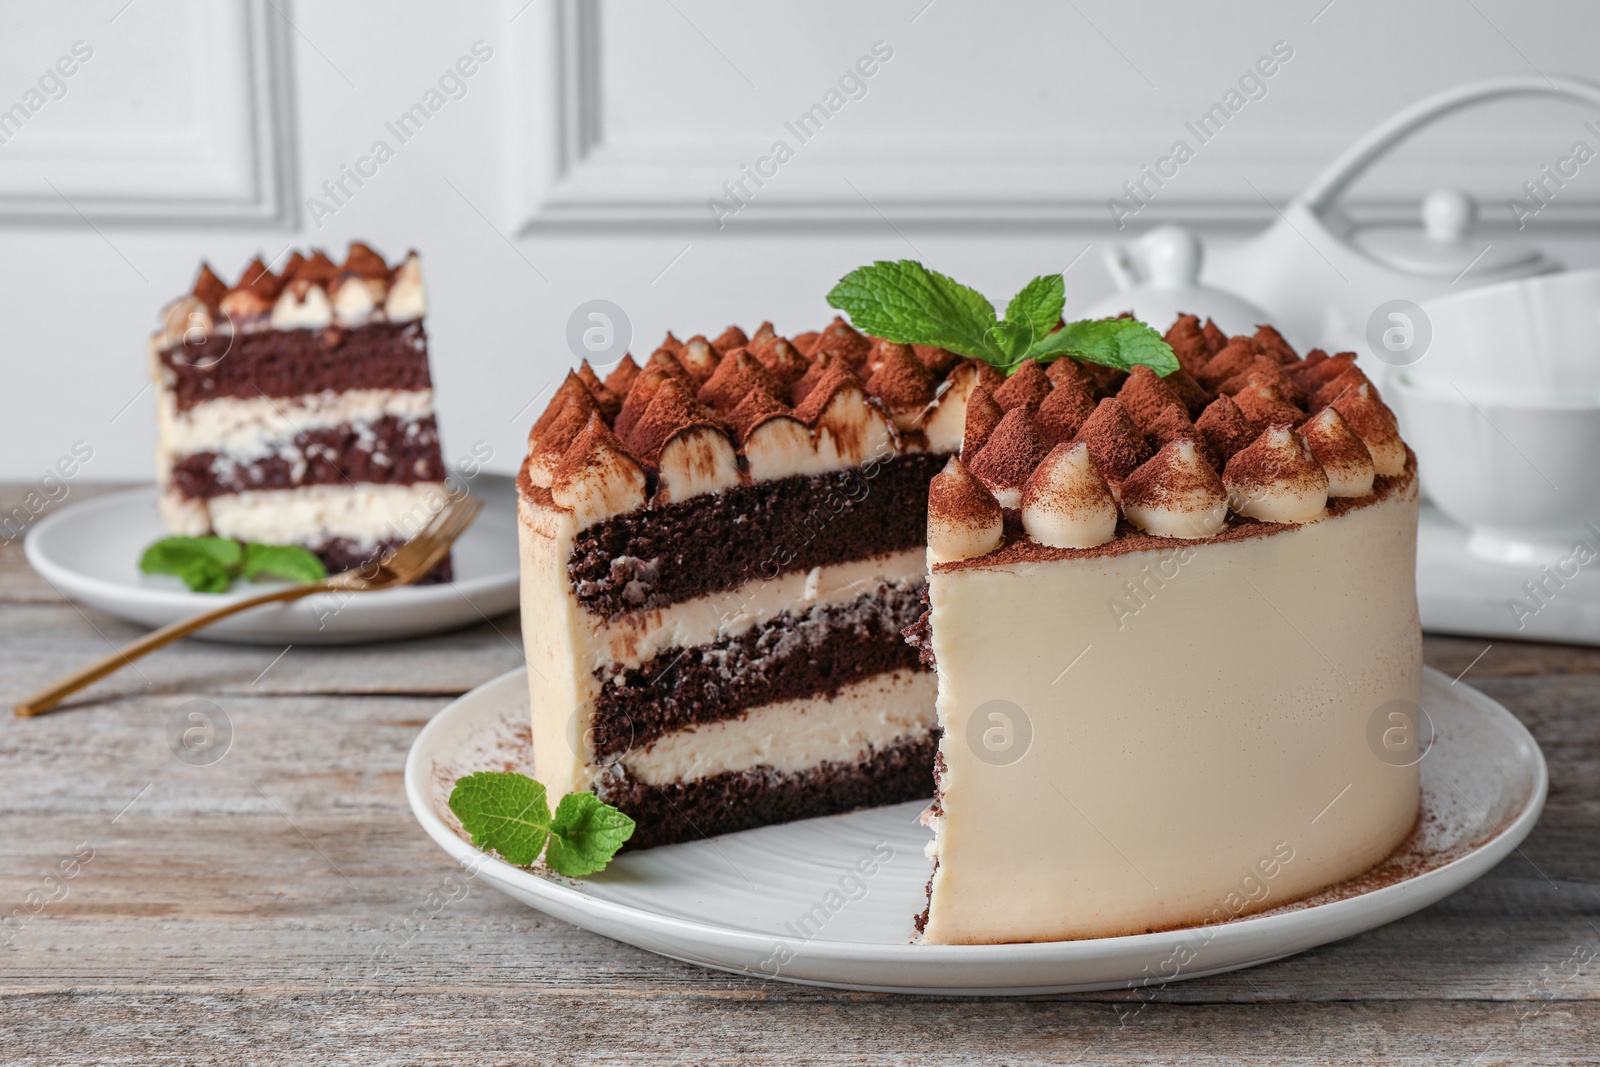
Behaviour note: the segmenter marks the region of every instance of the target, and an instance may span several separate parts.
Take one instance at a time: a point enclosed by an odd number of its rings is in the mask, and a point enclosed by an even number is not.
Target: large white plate
[[[324,594],[287,604],[265,606],[228,618],[194,635],[199,638],[240,643],[334,644],[410,637],[468,625],[514,609],[518,601],[518,556],[514,478],[480,473],[470,487],[485,508],[453,549],[454,582],[351,595]],[[193,593],[174,577],[141,575],[137,563],[144,548],[167,533],[155,510],[157,488],[148,486],[97,497],[56,511],[30,528],[25,543],[26,557],[38,573],[70,599],[127,620],[155,627],[210,610],[222,603],[264,591],[270,585],[240,582],[227,594]]]
[[[476,770],[530,769],[526,676],[520,668],[479,687],[441,710],[415,741],[406,765],[407,798],[426,831],[449,855],[496,888],[557,918],[666,956],[724,970],[807,984],[910,993],[1009,995],[1116,988],[1143,989],[1274,960],[1377,927],[1434,903],[1485,873],[1514,849],[1537,821],[1548,787],[1544,759],[1532,737],[1499,703],[1432,670],[1426,673],[1423,702],[1436,738],[1421,764],[1424,815],[1413,838],[1382,866],[1342,886],[1259,915],[1198,929],[1091,940],[1011,945],[927,946],[912,944],[912,914],[922,909],[931,864],[922,853],[930,834],[916,822],[921,802],[775,826],[623,855],[601,874],[580,882],[509,865],[470,846],[446,803],[454,779]],[[858,860],[893,853],[870,880],[840,882]]]

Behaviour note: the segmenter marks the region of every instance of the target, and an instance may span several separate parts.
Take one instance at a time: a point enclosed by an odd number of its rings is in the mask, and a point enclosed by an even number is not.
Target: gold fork
[[[481,510],[483,505],[465,493],[446,504],[416,536],[386,555],[361,567],[331,576],[317,582],[286,587],[227,604],[209,612],[159,628],[97,662],[40,691],[14,706],[17,717],[31,717],[46,711],[67,696],[108,675],[128,663],[226,617],[268,603],[293,601],[324,592],[367,592],[409,585],[421,579],[436,566]]]

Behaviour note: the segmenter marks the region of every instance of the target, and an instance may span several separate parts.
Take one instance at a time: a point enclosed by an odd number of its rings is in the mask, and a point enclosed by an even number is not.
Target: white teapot
[[[1372,164],[1421,129],[1454,112],[1479,103],[1515,96],[1553,96],[1600,107],[1600,87],[1577,78],[1518,76],[1472,82],[1428,97],[1396,114],[1356,142],[1282,210],[1277,221],[1255,239],[1212,255],[1206,279],[1265,307],[1280,330],[1297,344],[1371,352],[1389,330],[1402,339],[1413,323],[1392,317],[1384,306],[1404,301],[1415,304],[1450,292],[1562,270],[1562,265],[1531,246],[1503,240],[1488,241],[1471,234],[1476,208],[1468,195],[1448,188],[1430,192],[1422,201],[1421,226],[1357,225],[1338,207],[1338,199]],[[1394,346],[1384,345],[1387,350],[1374,353],[1387,364],[1404,364],[1406,358],[1388,358]]]

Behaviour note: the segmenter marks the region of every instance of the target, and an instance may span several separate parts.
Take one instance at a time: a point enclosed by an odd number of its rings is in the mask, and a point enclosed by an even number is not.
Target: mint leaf
[[[912,260],[878,261],[850,272],[829,292],[827,299],[831,307],[844,311],[859,331],[897,343],[930,345],[994,363],[1005,355],[993,348],[986,334],[997,322],[993,306],[981,294]]]
[[[450,808],[470,834],[474,847],[496,852],[508,862],[520,866],[533,865],[545,845],[551,821],[544,785],[526,776],[513,772],[478,772],[457,780],[448,802]]]
[[[582,877],[603,869],[619,849],[633,835],[635,823],[629,816],[600,800],[592,792],[566,794],[560,801],[550,828],[550,839],[545,862],[558,873],[574,877]]]
[[[208,558],[227,570],[236,570],[240,565],[244,551],[239,542],[226,538],[207,536],[203,537],[167,537],[153,543],[147,548],[141,561],[141,569],[145,568],[147,564],[159,564],[164,562],[185,561],[198,557]],[[171,573],[167,571],[154,571],[150,573]]]
[[[544,861],[555,872],[572,877],[582,877],[602,870],[634,832],[634,820],[589,792],[569,793],[561,799],[552,820],[543,784],[516,772],[478,772],[457,780],[448,802],[477,848],[495,851],[508,862],[530,867],[549,846]]]
[[[981,294],[911,260],[877,261],[848,273],[827,296],[829,304],[849,315],[853,325],[864,333],[897,343],[931,345],[984,361],[1011,373],[1028,357],[1044,363],[1064,355],[1125,370],[1144,364],[1163,377],[1179,367],[1176,358],[1159,333],[1144,323],[1132,319],[1084,320],[1056,329],[1064,303],[1064,281],[1060,274],[1035,277],[1011,300],[1003,320],[997,318],[992,305]]]
[[[244,547],[242,573],[246,579],[277,578],[300,583],[319,581],[327,576],[326,568],[319,558],[308,550],[299,546],[246,543]]]
[[[1146,365],[1162,377],[1178,369],[1178,362],[1170,347],[1156,330],[1139,320],[1123,318],[1100,320],[1082,320],[1068,324],[1036,342],[1026,355],[1044,362],[1064,355],[1126,371],[1137,365]]]
[[[147,574],[161,574],[179,577],[192,592],[222,592],[228,588],[242,561],[243,548],[238,542],[218,537],[168,537],[147,546],[139,561],[140,570]]]
[[[1027,347],[1031,347],[1055,329],[1060,319],[1065,300],[1064,279],[1060,274],[1037,276],[1012,298],[1005,315],[1007,322],[1028,324],[1029,332]]]

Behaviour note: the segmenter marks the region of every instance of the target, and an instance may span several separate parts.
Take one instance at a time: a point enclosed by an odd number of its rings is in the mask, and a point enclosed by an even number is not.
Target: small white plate
[[[237,643],[335,644],[404,638],[466,626],[514,609],[518,602],[518,554],[514,478],[481,473],[471,484],[471,492],[486,505],[453,549],[454,582],[359,594],[321,594],[288,604],[264,606],[224,620],[194,635],[199,638]],[[156,512],[157,488],[149,486],[103,495],[56,511],[30,528],[25,543],[26,557],[35,570],[62,594],[79,603],[136,623],[157,627],[272,588],[271,584],[240,582],[226,594],[191,593],[176,577],[142,575],[137,564],[145,547],[168,534]]]
[[[1433,670],[1426,672],[1423,701],[1436,741],[1422,761],[1423,817],[1413,838],[1377,869],[1315,896],[1257,915],[1210,927],[1104,939],[1010,945],[930,946],[912,944],[912,915],[922,909],[931,865],[922,852],[930,833],[916,823],[920,802],[791,823],[623,855],[600,874],[581,882],[510,865],[472,848],[447,805],[454,780],[475,770],[531,768],[526,677],[520,668],[479,687],[444,708],[421,732],[406,761],[408,802],[427,833],[457,862],[510,896],[565,921],[668,957],[731,972],[841,988],[927,994],[1014,995],[1121,988],[1151,992],[1163,984],[1268,962],[1377,927],[1434,903],[1486,873],[1522,841],[1542,811],[1547,787],[1546,764],[1532,736],[1497,702]],[[857,860],[893,853],[868,880],[853,877]]]

